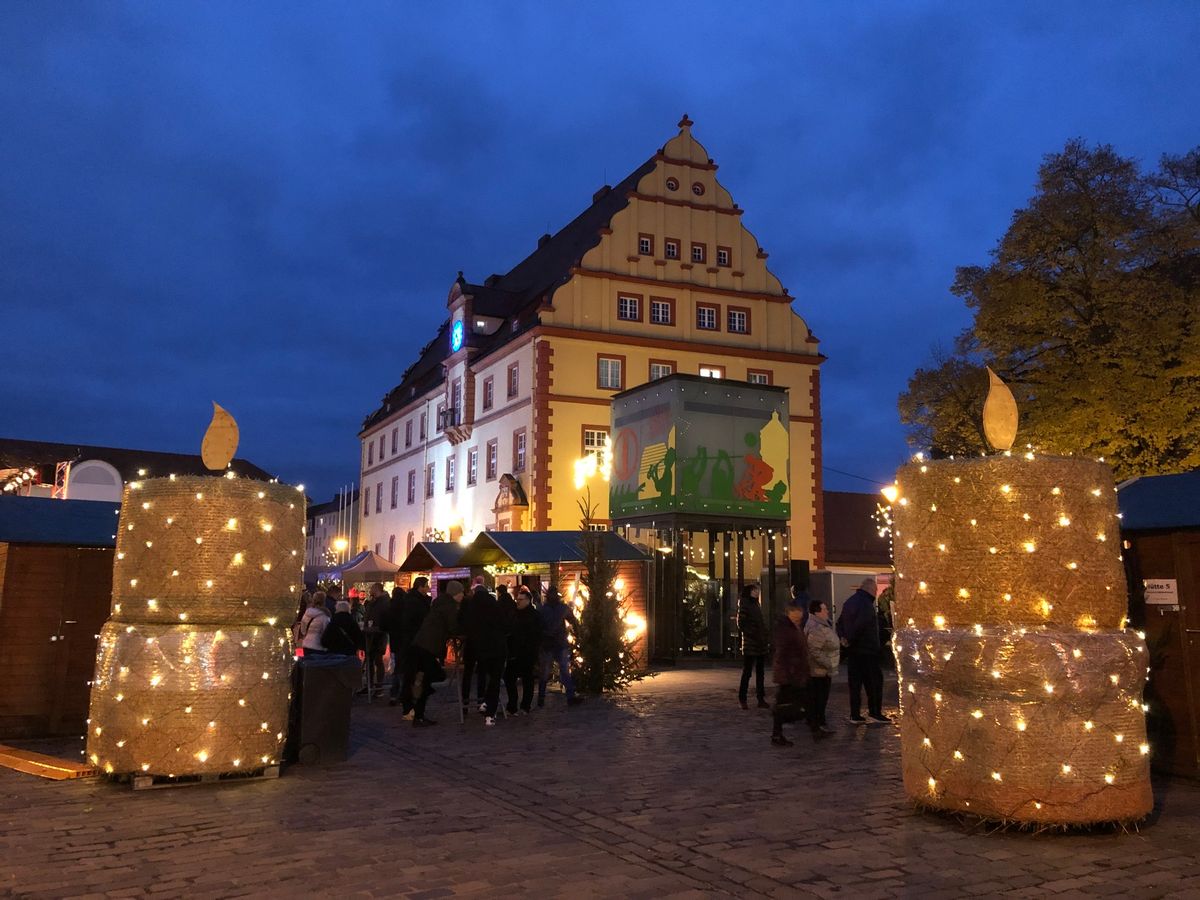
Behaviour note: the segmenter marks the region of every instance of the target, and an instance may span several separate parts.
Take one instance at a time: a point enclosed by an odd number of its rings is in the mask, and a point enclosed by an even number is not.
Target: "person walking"
[[[532,604],[532,594],[529,588],[523,585],[518,589],[515,601],[516,610],[513,616],[508,641],[508,656],[504,676],[508,699],[506,709],[509,715],[518,714],[518,681],[522,691],[519,710],[521,714],[528,714],[531,710],[534,692],[534,671],[537,664],[539,648],[541,641],[541,621],[537,611]]]
[[[537,707],[544,708],[546,688],[553,664],[558,663],[560,681],[565,689],[568,706],[578,705],[583,699],[575,695],[575,685],[570,671],[571,659],[571,650],[567,635],[568,622],[577,634],[579,626],[572,609],[563,602],[555,586],[550,586],[547,590],[544,602],[539,612],[541,623],[541,647],[539,653],[540,670],[539,674]]]
[[[808,723],[810,728],[831,734],[835,731],[826,722],[826,709],[831,687],[832,677],[837,671],[840,659],[840,642],[831,622],[828,605],[820,600],[811,600],[808,607],[809,615],[804,627],[808,651],[809,670]]]
[[[793,742],[785,737],[782,726],[787,723],[798,721],[803,715],[810,676],[807,644],[801,623],[805,612],[794,601],[789,603],[775,624],[774,631],[775,657],[773,667],[773,678],[777,686],[773,717],[771,743],[776,746],[791,746]],[[817,728],[812,728],[813,737],[817,740],[828,736]]]
[[[330,653],[340,654],[348,656],[356,656],[365,649],[365,638],[353,614],[350,602],[345,600],[339,600],[334,614],[323,630],[322,638],[325,649]]]
[[[464,714],[469,707],[472,681],[476,681],[476,698],[481,713],[486,709],[486,674],[483,668],[479,666],[479,651],[478,640],[483,630],[477,611],[494,599],[488,591],[482,576],[478,576],[473,580],[471,593],[463,599],[459,613],[459,631],[462,637],[463,660],[461,694],[461,700]]]
[[[742,709],[748,709],[748,690],[751,671],[755,672],[755,684],[758,708],[771,708],[765,699],[764,676],[765,661],[769,651],[766,627],[759,598],[759,588],[757,584],[743,586],[739,599],[737,622],[742,639],[743,669],[739,686],[739,702]]]
[[[389,705],[394,706],[399,703],[403,678],[405,658],[414,637],[430,608],[430,597],[429,578],[420,575],[414,580],[412,588],[406,593],[397,587],[394,591],[384,619],[384,627],[387,632],[393,658],[393,675],[390,694]]]
[[[485,726],[495,726],[499,697],[500,683],[507,653],[508,633],[508,618],[497,597],[484,590],[475,594],[473,615],[474,631],[472,637],[480,678],[484,681],[483,700],[480,710],[485,716]]]
[[[887,724],[891,720],[882,713],[882,696],[883,678],[880,666],[880,635],[875,603],[876,580],[869,576],[843,604],[837,623],[837,630],[842,646],[847,648],[850,714],[850,724]],[[864,718],[861,713],[861,695],[865,688],[869,718]]]
[[[437,723],[425,716],[426,703],[432,691],[431,685],[445,676],[442,667],[445,659],[447,641],[458,633],[460,606],[464,593],[462,583],[450,580],[434,602],[411,643],[406,660],[402,694],[405,715],[412,710],[414,727],[430,726]]]
[[[331,618],[326,605],[327,597],[323,591],[317,591],[312,596],[309,607],[301,618],[296,627],[296,640],[304,655],[320,655],[326,652],[322,635]]]
[[[380,693],[384,690],[385,674],[384,658],[388,642],[388,635],[384,628],[384,620],[391,601],[381,582],[376,582],[370,586],[368,598],[362,609],[363,619],[362,629],[365,637],[365,667],[369,689],[375,693]]]

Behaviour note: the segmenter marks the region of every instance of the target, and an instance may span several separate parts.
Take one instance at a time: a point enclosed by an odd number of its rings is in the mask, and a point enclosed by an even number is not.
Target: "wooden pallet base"
[[[180,776],[141,774],[126,776],[134,791],[141,790],[181,787],[205,784],[220,784],[253,780],[279,778],[280,767],[275,765],[242,771]]]

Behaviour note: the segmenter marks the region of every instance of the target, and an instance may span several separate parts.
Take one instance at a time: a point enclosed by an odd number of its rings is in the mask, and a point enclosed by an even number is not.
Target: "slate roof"
[[[1121,531],[1200,528],[1200,468],[1186,473],[1136,478],[1121,484],[1118,489],[1118,506],[1122,515]]]
[[[553,563],[582,561],[581,532],[576,530],[542,532],[494,531],[481,532],[462,556],[461,564],[470,566],[503,563]],[[599,532],[603,537],[605,553],[610,561],[647,560],[649,556],[614,532]]]
[[[92,547],[114,547],[120,504],[107,502],[0,495],[0,542],[13,543],[53,544]]]
[[[423,541],[417,543],[401,565],[400,571],[411,572],[426,572],[435,569],[449,569],[458,568],[466,549],[457,542],[443,542]]]
[[[142,477],[165,477],[170,474],[185,475],[213,475],[204,465],[200,455],[169,453],[155,451],[68,443],[47,442],[0,438],[0,469],[34,467],[42,469],[42,482],[54,483],[54,467],[58,462],[94,459],[109,463],[118,471],[124,481],[132,481]],[[256,480],[271,481],[275,476],[242,458],[234,458],[231,468],[237,475]],[[145,475],[138,474],[141,469],[147,470]]]
[[[468,342],[484,356],[522,334],[537,323],[537,308],[562,284],[569,280],[571,268],[579,264],[584,254],[599,242],[601,229],[607,226],[615,214],[629,204],[628,195],[656,164],[657,155],[650,158],[614,187],[598,191],[591,205],[554,235],[542,240],[534,251],[505,274],[488,278],[483,285],[467,283],[459,273],[460,290],[472,297],[473,313],[506,320],[496,333],[488,335],[469,334]],[[420,351],[418,358],[402,376],[400,383],[385,396],[379,408],[365,418],[362,428],[366,430],[409,402],[443,382],[441,363],[449,353],[447,336],[450,322],[447,318],[442,324],[433,340]],[[514,331],[512,325],[514,318],[518,325]]]

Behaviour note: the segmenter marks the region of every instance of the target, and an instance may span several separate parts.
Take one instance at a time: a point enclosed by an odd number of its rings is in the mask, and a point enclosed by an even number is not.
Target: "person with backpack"
[[[425,707],[432,690],[431,685],[444,677],[443,665],[446,655],[447,642],[458,633],[459,609],[464,593],[462,583],[450,580],[438,596],[413,639],[406,660],[402,694],[405,715],[411,710],[414,714],[413,727],[426,727],[437,723],[425,717]]]
[[[349,601],[341,600],[337,602],[334,614],[322,632],[322,639],[325,649],[330,653],[342,654],[348,656],[356,656],[365,649],[365,638],[353,615]]]

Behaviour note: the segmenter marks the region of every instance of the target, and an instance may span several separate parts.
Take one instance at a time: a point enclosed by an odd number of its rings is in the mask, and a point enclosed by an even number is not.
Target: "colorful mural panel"
[[[690,513],[731,517],[786,519],[790,516],[788,398],[783,388],[675,374],[614,396],[612,407],[612,442],[613,464],[610,494],[610,516],[615,520],[664,513]]]

